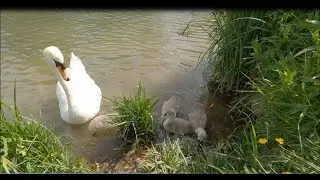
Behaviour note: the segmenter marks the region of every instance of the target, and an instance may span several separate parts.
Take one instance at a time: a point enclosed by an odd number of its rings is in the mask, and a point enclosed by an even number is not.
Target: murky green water
[[[27,115],[31,114],[47,123],[54,124],[57,135],[70,137],[70,141],[74,141],[74,151],[92,161],[96,161],[114,156],[117,152],[113,150],[118,144],[118,137],[91,137],[87,131],[87,125],[74,127],[63,122],[59,114],[58,104],[55,93],[56,79],[42,58],[42,49],[53,44],[59,48],[65,56],[66,64],[69,64],[70,53],[74,52],[82,61],[88,73],[102,90],[103,96],[110,98],[124,94],[132,93],[140,78],[149,92],[163,100],[174,94],[185,97],[191,106],[198,97],[195,89],[199,88],[202,82],[201,72],[193,72],[201,51],[205,51],[208,44],[208,35],[199,27],[194,27],[189,37],[182,37],[178,35],[186,26],[190,20],[201,15],[207,15],[210,11],[148,11],[144,10],[138,11],[58,11],[27,11],[1,10],[1,97],[10,104],[13,96],[13,80],[17,79],[17,93],[18,103],[22,108],[22,112]],[[112,112],[111,103],[103,100],[100,114]],[[159,110],[160,104],[155,108]]]

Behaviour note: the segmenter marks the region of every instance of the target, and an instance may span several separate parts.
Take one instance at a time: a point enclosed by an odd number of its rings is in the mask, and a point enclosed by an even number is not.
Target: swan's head
[[[165,116],[172,118],[176,118],[176,112],[171,108],[167,110],[164,115]]]
[[[163,125],[163,128],[170,131],[171,129],[172,131],[173,125],[173,120],[175,119],[176,115],[175,111],[172,109],[168,109],[164,115],[165,119],[165,120],[162,125]]]
[[[164,112],[165,113],[161,115],[161,122],[164,122],[166,119],[171,118],[175,118],[176,116],[176,115],[175,111],[171,108],[169,109],[168,110]]]
[[[171,118],[167,118],[163,123],[163,128],[168,131],[172,131],[173,129],[173,122],[174,124],[173,120],[175,120]]]
[[[195,131],[196,135],[197,133],[198,140],[203,141],[207,139],[207,135],[205,130],[202,128],[197,128]]]
[[[43,50],[43,56],[45,60],[49,65],[52,68],[59,72],[61,76],[65,81],[69,81],[70,79],[70,78],[66,70],[66,67],[64,63],[64,58],[61,52],[57,47],[53,46],[49,46]]]
[[[204,105],[200,103],[195,103],[192,108],[192,109],[197,110],[202,110],[204,107]]]

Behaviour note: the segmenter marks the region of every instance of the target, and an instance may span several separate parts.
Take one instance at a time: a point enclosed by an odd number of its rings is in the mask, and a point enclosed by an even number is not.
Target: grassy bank
[[[319,34],[320,24],[320,15],[318,10],[308,11],[262,11],[223,11],[215,12],[212,17],[213,23],[210,30],[212,39],[212,44],[202,60],[208,64],[207,72],[210,72],[209,80],[218,86],[212,92],[218,91],[225,92],[234,92],[235,100],[231,107],[230,112],[238,122],[240,120],[245,122],[245,127],[228,141],[220,142],[216,147],[209,147],[205,146],[196,148],[184,148],[188,143],[167,142],[149,150],[149,155],[143,167],[146,172],[150,171],[160,173],[174,172],[189,173],[320,173],[320,97],[320,38]],[[168,155],[169,149],[181,149],[181,151],[175,151],[176,155]]]
[[[320,173],[320,159],[319,155],[320,131],[320,103],[319,99],[320,89],[320,38],[319,34],[320,26],[320,16],[319,11],[295,11],[245,11],[221,13],[217,13],[217,26],[216,33],[220,38],[212,44],[217,47],[216,51],[210,51],[207,56],[210,67],[213,71],[212,80],[219,82],[221,91],[234,90],[238,98],[232,109],[232,113],[245,120],[248,126],[244,133],[235,138],[232,149],[238,149],[235,147],[248,147],[240,157],[251,159],[251,164],[243,163],[236,169],[240,172],[247,167],[259,172],[274,172],[289,171],[297,173]]]
[[[16,105],[12,106],[8,106],[1,101],[0,108],[0,140],[1,154],[0,173],[51,173],[84,172],[89,172],[85,162],[78,157],[75,157],[68,152],[66,147],[62,145],[57,137],[48,129],[35,120],[24,117],[19,113],[19,110]]]
[[[51,131],[34,120],[22,117],[19,113],[9,107],[5,107],[2,103],[0,119],[1,128],[0,135],[1,139],[0,143],[1,151],[1,155],[0,172],[5,173],[13,172],[18,173],[53,173],[76,172],[87,172],[89,171],[83,161],[77,157],[75,157],[67,151],[66,147],[61,144],[59,140]],[[3,114],[4,109],[11,111],[14,115],[5,117],[4,112]]]
[[[214,13],[207,30],[212,38],[212,43],[202,60],[208,64],[207,73],[211,83],[218,86],[212,88],[212,97],[216,91],[225,92],[233,92],[234,100],[230,107],[230,111],[235,121],[243,121],[244,127],[238,127],[239,131],[230,139],[221,141],[214,145],[208,145],[187,137],[176,141],[167,140],[159,144],[153,144],[156,137],[154,120],[152,111],[154,102],[152,98],[147,97],[143,88],[140,83],[135,97],[125,96],[114,99],[114,110],[120,115],[113,120],[120,128],[121,136],[132,149],[148,147],[146,155],[139,163],[139,170],[148,173],[277,173],[320,173],[320,78],[320,18],[319,11],[259,11],[220,11]],[[3,114],[3,108],[10,108],[1,104],[1,172],[76,172],[87,171],[83,163],[78,159],[71,157],[53,134],[38,123],[22,118],[17,109],[11,109],[13,116],[9,117]]]

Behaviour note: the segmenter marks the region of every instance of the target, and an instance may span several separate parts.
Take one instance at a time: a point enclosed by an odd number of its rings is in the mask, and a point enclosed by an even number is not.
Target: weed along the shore
[[[5,173],[73,173],[80,172],[85,173],[91,172],[87,165],[86,161],[74,155],[70,152],[61,143],[58,137],[49,129],[42,125],[34,119],[26,117],[20,114],[18,106],[16,103],[16,86],[14,83],[14,107],[10,106],[1,100],[0,125],[0,139],[1,155],[0,172]]]
[[[140,81],[137,87],[137,91],[134,97],[128,96],[119,97],[112,100],[114,104],[114,109],[118,114],[118,116],[114,118],[114,122],[119,126],[120,130],[120,135],[123,139],[125,143],[129,144],[133,148],[137,148],[145,146],[150,145],[155,138],[156,134],[156,127],[154,118],[153,107],[156,100],[146,94],[145,89]]]

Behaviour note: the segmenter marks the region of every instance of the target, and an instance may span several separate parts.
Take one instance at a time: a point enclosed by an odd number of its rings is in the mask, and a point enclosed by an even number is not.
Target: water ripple
[[[81,130],[66,125],[60,118],[55,91],[57,80],[51,70],[42,57],[42,51],[46,46],[55,45],[62,51],[66,64],[69,65],[70,53],[74,52],[82,61],[89,75],[94,79],[101,89],[104,96],[109,97],[118,96],[124,93],[131,93],[140,79],[154,95],[162,95],[166,98],[171,93],[177,93],[185,97],[196,97],[192,89],[200,85],[193,75],[187,78],[180,78],[186,71],[190,71],[197,63],[200,52],[205,50],[208,45],[208,35],[199,27],[194,26],[194,31],[187,38],[178,35],[194,17],[200,14],[207,14],[207,12],[180,11],[144,11],[140,10],[132,11],[59,11],[1,10],[1,95],[8,99],[12,98],[13,80],[17,79],[18,95],[19,104],[24,105],[27,112],[38,114],[40,108],[42,112],[41,117],[44,121],[57,123],[57,134],[68,134],[77,139],[81,139],[81,143],[91,143],[103,141],[99,139],[95,139],[89,136]],[[103,101],[102,112],[108,111],[113,108],[107,102]],[[93,147],[87,147],[93,152],[100,154],[105,152],[105,148],[98,150]],[[173,88],[169,88],[170,82]],[[182,82],[178,83],[179,78]]]

